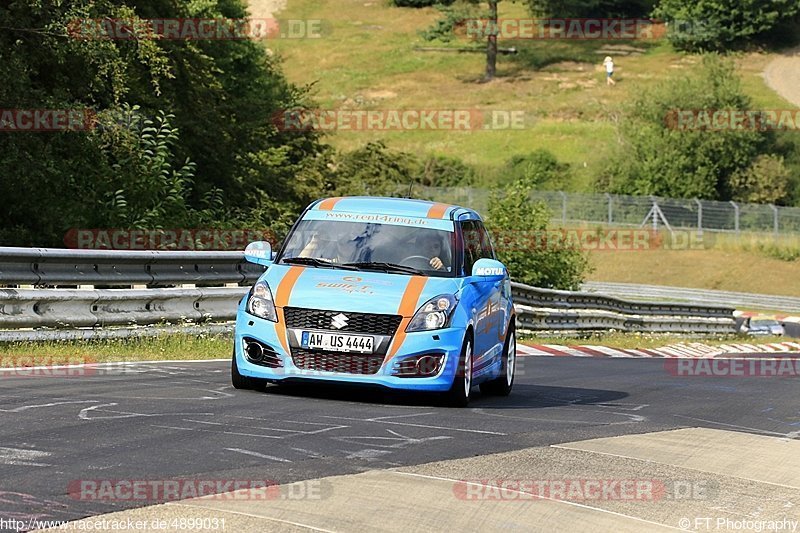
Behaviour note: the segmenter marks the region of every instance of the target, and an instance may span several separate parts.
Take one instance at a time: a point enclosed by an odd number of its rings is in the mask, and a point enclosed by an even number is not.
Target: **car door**
[[[510,310],[510,279],[506,279],[492,283],[487,304],[486,316],[483,326],[486,337],[486,357],[492,359],[501,356],[505,339],[506,327],[508,323]],[[496,255],[488,232],[481,221],[476,221],[481,240],[481,257],[496,260]]]
[[[476,375],[491,362],[493,355],[491,351],[497,341],[497,334],[495,324],[498,317],[497,309],[499,305],[500,284],[471,276],[473,263],[483,257],[495,258],[485,230],[480,222],[476,220],[467,220],[460,223],[464,247],[464,271],[469,281],[471,296],[471,310],[474,322],[474,356],[473,369]]]

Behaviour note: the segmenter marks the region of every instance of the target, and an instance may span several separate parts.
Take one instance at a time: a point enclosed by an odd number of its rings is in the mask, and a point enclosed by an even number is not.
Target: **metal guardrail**
[[[235,318],[237,304],[264,268],[246,263],[242,252],[202,252],[112,251],[0,248],[0,285],[16,285],[20,287],[0,288],[0,330],[0,340],[52,338],[87,338],[87,331],[97,331],[99,337],[110,337],[112,329],[98,329],[118,326],[121,336],[132,336],[131,326],[189,323],[197,324],[227,322]],[[696,333],[730,333],[734,331],[733,308],[704,305],[636,302],[591,293],[548,290],[512,283],[519,328],[524,331],[561,330],[606,330]],[[53,334],[53,329],[20,331],[24,328],[54,328],[62,333]],[[199,287],[213,284],[236,284],[228,287]],[[164,287],[184,284],[192,287]]]
[[[727,307],[630,301],[603,295],[580,292],[560,291],[537,288],[517,283],[511,283],[517,315],[518,328],[522,331],[554,330],[559,331],[590,331],[611,329],[628,332],[689,333],[713,334],[718,333],[733,333],[735,328],[734,308]]]
[[[187,284],[222,284],[235,283],[241,285],[253,283],[263,271],[263,267],[246,262],[242,252],[230,251],[125,251],[0,247],[0,285],[80,285],[121,286],[142,285],[153,287]]]
[[[800,313],[800,298],[794,297],[736,292],[651,285],[605,282],[586,282],[581,286],[585,291],[598,294],[665,301],[703,302],[708,304],[730,306],[743,309],[776,310],[787,313]]]

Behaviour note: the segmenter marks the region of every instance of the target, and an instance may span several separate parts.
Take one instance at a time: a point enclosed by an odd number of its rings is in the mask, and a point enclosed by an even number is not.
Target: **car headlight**
[[[268,284],[260,280],[251,288],[246,305],[246,311],[250,314],[270,321],[277,322],[277,315],[272,294]]]
[[[453,295],[447,294],[442,294],[430,299],[418,309],[406,328],[406,332],[410,332],[434,330],[444,328],[449,326],[451,318],[457,304],[457,300]]]

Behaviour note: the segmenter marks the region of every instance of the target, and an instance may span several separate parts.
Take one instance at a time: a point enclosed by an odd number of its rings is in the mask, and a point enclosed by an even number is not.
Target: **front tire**
[[[231,379],[232,385],[235,389],[244,390],[257,390],[264,387],[266,382],[257,378],[253,378],[240,374],[237,364],[235,350],[232,357],[231,370]]]
[[[516,368],[516,340],[514,327],[510,324],[504,348],[501,370],[501,374],[493,380],[480,384],[481,393],[500,396],[508,396],[512,390]]]
[[[463,344],[456,372],[451,388],[445,395],[446,403],[453,407],[466,407],[469,403],[471,396],[473,361],[473,342],[470,334],[468,333]]]

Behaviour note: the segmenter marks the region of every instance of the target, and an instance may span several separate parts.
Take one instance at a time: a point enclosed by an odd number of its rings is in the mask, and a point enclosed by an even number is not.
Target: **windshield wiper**
[[[317,258],[309,257],[295,257],[293,258],[286,258],[282,260],[283,263],[288,264],[296,264],[332,268],[338,268],[348,270],[357,270],[359,269],[347,264],[342,264]]]
[[[343,265],[357,268],[358,269],[370,269],[383,270],[387,272],[395,272],[419,275],[426,275],[425,271],[412,267],[386,262],[356,262],[352,263],[346,263]]]

